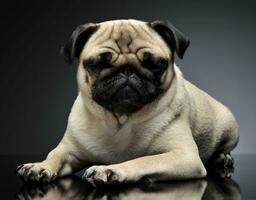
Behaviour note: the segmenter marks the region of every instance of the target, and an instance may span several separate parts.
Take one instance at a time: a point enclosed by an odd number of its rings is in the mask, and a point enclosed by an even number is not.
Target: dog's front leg
[[[50,152],[45,160],[41,162],[39,162],[23,164],[17,167],[17,174],[22,177],[25,181],[44,181],[49,182],[53,180],[57,177],[59,177],[71,174],[72,172],[77,171],[81,169],[85,166],[86,163],[80,160],[77,156],[72,145],[70,138],[68,140],[67,138],[67,134],[66,134],[63,139],[57,147]]]
[[[118,164],[93,166],[87,169],[83,177],[83,179],[89,182],[95,186],[103,184],[109,184],[125,182],[135,182],[141,180],[157,181],[162,180],[176,180],[197,178],[201,178],[206,176],[206,171],[199,157],[190,155],[187,156],[185,152],[172,151],[172,152],[149,156],[142,157],[132,160],[128,161]]]
[[[152,181],[167,180],[176,180],[197,178],[201,178],[206,176],[206,170],[199,156],[197,147],[189,128],[185,126],[180,126],[183,128],[178,128],[175,125],[174,129],[170,127],[171,134],[163,135],[163,139],[159,140],[158,142],[165,146],[169,144],[169,151],[161,154],[152,155],[141,157],[121,163],[108,165],[93,166],[87,169],[83,177],[83,179],[89,182],[95,186],[102,184],[110,184],[124,182],[134,182],[147,179]]]

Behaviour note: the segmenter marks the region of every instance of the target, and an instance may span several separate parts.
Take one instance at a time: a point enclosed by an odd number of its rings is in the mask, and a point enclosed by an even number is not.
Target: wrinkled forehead
[[[170,50],[160,36],[152,29],[149,26],[146,22],[135,20],[116,20],[112,21],[103,22],[98,24],[99,28],[92,36],[87,43],[84,48],[82,54],[89,56],[97,51],[103,51],[107,49],[110,49],[115,52],[120,54],[121,53],[127,54],[128,53],[132,53],[136,54],[139,50],[147,51],[151,51],[151,53],[157,54],[164,57],[168,58],[170,55]]]

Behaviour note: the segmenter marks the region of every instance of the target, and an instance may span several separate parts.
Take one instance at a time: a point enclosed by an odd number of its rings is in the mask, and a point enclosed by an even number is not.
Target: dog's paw
[[[88,182],[94,186],[95,187],[102,185],[108,185],[113,184],[120,183],[124,181],[124,176],[119,172],[115,169],[111,169],[107,166],[93,166],[87,169],[82,177],[83,180]]]
[[[30,181],[45,182],[49,182],[54,180],[57,176],[57,174],[53,172],[49,169],[45,167],[42,163],[27,163],[29,164],[24,164],[17,167],[16,171],[17,175],[21,177],[26,181]]]
[[[232,175],[234,171],[234,160],[230,153],[226,154],[222,153],[215,157],[214,162],[214,170],[217,175],[221,178],[230,178]]]

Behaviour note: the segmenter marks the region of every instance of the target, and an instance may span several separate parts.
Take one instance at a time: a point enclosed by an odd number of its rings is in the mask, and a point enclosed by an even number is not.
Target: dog
[[[238,143],[239,137],[239,129],[236,121],[231,111],[221,103],[185,79],[179,68],[174,61],[175,53],[181,60],[189,44],[189,38],[172,25],[163,21],[146,22],[132,19],[106,21],[101,23],[90,23],[78,26],[73,32],[67,43],[63,48],[63,52],[66,62],[71,64],[75,62],[77,66],[77,79],[79,91],[70,113],[66,130],[61,142],[50,152],[45,160],[41,162],[24,164],[17,167],[17,173],[27,181],[51,181],[58,177],[66,176],[86,168],[82,179],[96,186],[110,184],[144,181],[155,181],[205,178],[209,167],[218,163],[234,164],[230,153]]]

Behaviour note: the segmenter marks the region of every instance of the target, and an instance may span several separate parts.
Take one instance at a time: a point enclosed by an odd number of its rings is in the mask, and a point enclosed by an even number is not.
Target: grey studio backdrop
[[[255,117],[256,61],[255,49],[256,45],[256,28],[255,24],[256,14],[254,1],[184,1],[180,0],[152,1],[147,0],[137,1],[100,1],[96,0],[90,1],[75,1],[24,1],[10,2],[6,5],[1,7],[1,24],[0,85],[1,92],[0,117],[0,154],[45,154],[57,145],[65,130],[69,112],[77,94],[76,77],[76,68],[65,64],[59,53],[60,48],[66,41],[76,26],[87,22],[98,22],[111,19],[126,18],[132,18],[150,21],[158,19],[168,20],[190,38],[191,42],[183,60],[176,59],[186,78],[229,107],[235,115],[240,126],[240,142],[234,152],[238,154],[256,153]]]

